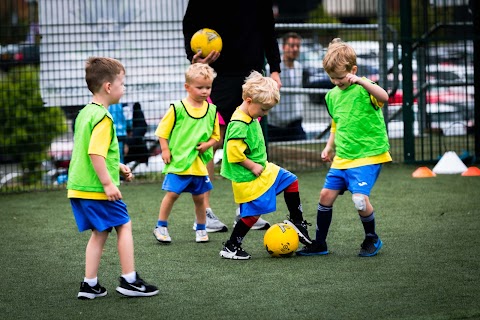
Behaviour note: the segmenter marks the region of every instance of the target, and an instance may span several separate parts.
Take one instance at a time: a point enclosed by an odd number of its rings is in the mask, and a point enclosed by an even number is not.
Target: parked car
[[[31,64],[38,65],[40,62],[40,56],[39,47],[37,44],[23,43],[18,44],[9,44],[5,46],[0,46],[0,69],[6,72],[11,68],[20,65]]]
[[[414,136],[419,136],[427,133],[440,134],[446,136],[451,136],[466,135],[473,124],[465,110],[455,105],[440,103],[431,103],[426,105],[424,116],[421,115],[421,111],[416,103],[413,106],[413,117],[414,115],[413,130]],[[389,136],[391,138],[404,138],[404,126],[402,105],[393,105],[388,105],[388,117],[389,121],[387,125]]]

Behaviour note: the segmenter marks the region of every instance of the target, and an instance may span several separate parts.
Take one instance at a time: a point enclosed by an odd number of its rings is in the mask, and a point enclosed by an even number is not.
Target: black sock
[[[375,216],[373,211],[372,214],[366,217],[360,216],[361,221],[364,228],[364,229],[366,236],[374,237],[378,237],[377,236],[375,232]]]
[[[301,222],[304,220],[303,217],[303,212],[300,197],[299,192],[284,192],[284,198],[287,208],[289,212],[290,218],[294,223]]]
[[[229,241],[239,247],[242,243],[244,238],[249,231],[250,229],[243,221],[242,219],[239,219],[234,228],[230,237]]]
[[[332,219],[333,206],[325,206],[319,203],[318,205],[317,214],[316,237],[316,241],[319,243],[324,243],[326,242],[326,238],[328,234],[329,229]]]

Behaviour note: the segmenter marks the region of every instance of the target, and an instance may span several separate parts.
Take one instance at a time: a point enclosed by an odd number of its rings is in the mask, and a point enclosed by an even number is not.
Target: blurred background
[[[0,192],[64,188],[68,177],[68,165],[73,144],[73,124],[76,114],[92,98],[84,83],[84,62],[89,56],[96,55],[113,57],[122,61],[127,70],[126,93],[121,102],[118,124],[124,124],[125,131],[120,138],[131,146],[124,156],[137,175],[137,183],[159,180],[163,166],[158,145],[153,133],[168,107],[174,100],[184,97],[184,72],[189,63],[184,50],[181,20],[188,0],[147,0],[133,1],[111,0],[3,0],[0,4],[0,154]],[[326,166],[320,159],[320,153],[328,138],[331,120],[325,108],[324,95],[333,86],[322,66],[322,59],[329,42],[337,36],[353,45],[358,57],[358,75],[377,82],[389,92],[390,99],[383,111],[390,139],[392,158],[399,163],[435,163],[446,151],[454,151],[468,165],[478,162],[480,153],[479,108],[475,103],[479,90],[475,75],[479,65],[478,56],[475,52],[479,44],[479,5],[469,0],[364,0],[275,0],[273,8],[280,50],[282,51],[282,35],[294,31],[302,36],[299,59],[302,67],[302,87],[282,87],[281,95],[293,95],[295,103],[302,111],[302,126],[307,135],[305,140],[268,141],[268,126],[264,126],[270,160],[292,171],[316,170]],[[222,157],[219,152],[215,159],[219,166]]]

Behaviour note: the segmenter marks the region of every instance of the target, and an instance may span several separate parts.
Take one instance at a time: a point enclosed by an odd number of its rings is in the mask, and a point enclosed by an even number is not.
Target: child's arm
[[[126,182],[132,181],[134,177],[133,173],[132,173],[130,168],[127,165],[120,163],[120,174],[124,177]]]
[[[161,147],[162,153],[162,158],[165,164],[167,164],[171,162],[171,154],[168,143],[168,140],[164,138],[159,137],[159,142]]]
[[[218,141],[210,137],[210,139],[206,142],[201,142],[197,144],[196,150],[198,150],[200,154],[202,154],[211,147]]]
[[[235,163],[244,167],[252,172],[256,177],[260,176],[264,169],[262,165],[255,162],[247,158],[244,152],[248,146],[241,140],[229,140],[226,145],[228,156],[228,161],[231,163]]]
[[[251,171],[257,177],[261,175],[264,169],[263,166],[247,158],[243,161],[238,163],[240,165]]]
[[[387,92],[381,87],[364,78],[361,78],[353,74],[349,73],[346,76],[347,80],[352,84],[355,83],[365,88],[369,93],[375,97],[378,102],[385,103],[387,102],[389,97]]]
[[[331,132],[329,138],[325,147],[321,153],[321,157],[324,162],[331,162],[333,159],[334,150],[334,146],[335,132]]]
[[[175,122],[175,111],[173,103],[169,108],[157,127],[155,134],[158,137],[162,152],[162,158],[165,164],[171,163],[171,154],[168,143],[169,138]]]
[[[105,192],[109,201],[114,201],[122,199],[122,195],[120,191],[117,186],[113,183],[107,170],[105,158],[102,156],[94,154],[90,154],[90,158],[95,171],[99,179],[103,186]]]
[[[220,133],[220,128],[218,115],[220,115],[217,113],[214,124],[212,134],[207,142],[199,142],[197,145],[196,150],[201,154],[202,154],[208,150],[209,148],[214,146],[220,139],[221,138]]]

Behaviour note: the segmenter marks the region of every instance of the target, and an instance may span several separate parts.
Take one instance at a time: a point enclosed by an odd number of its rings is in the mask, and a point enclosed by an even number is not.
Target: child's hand
[[[264,170],[263,166],[257,163],[254,163],[251,169],[251,171],[255,176],[259,177],[262,173]]]
[[[327,147],[323,148],[325,149],[321,152],[321,157],[324,162],[331,162],[333,159],[333,152],[332,148],[327,146]]]
[[[162,148],[162,158],[165,164],[169,164],[171,161],[171,153],[169,149],[167,147],[164,151]]]
[[[133,180],[134,178],[134,177],[133,173],[132,173],[130,168],[124,164],[120,164],[120,172],[125,179],[125,181],[129,182]]]
[[[114,201],[122,199],[122,195],[120,191],[116,185],[110,182],[109,184],[105,185],[104,184],[104,189],[106,196],[107,194],[108,201]]]
[[[205,142],[201,142],[197,144],[196,150],[199,151],[200,154],[202,154],[210,148],[209,144]]]
[[[357,83],[362,79],[360,78],[354,74],[350,73],[347,73],[347,75],[345,77],[347,81],[351,84]]]

